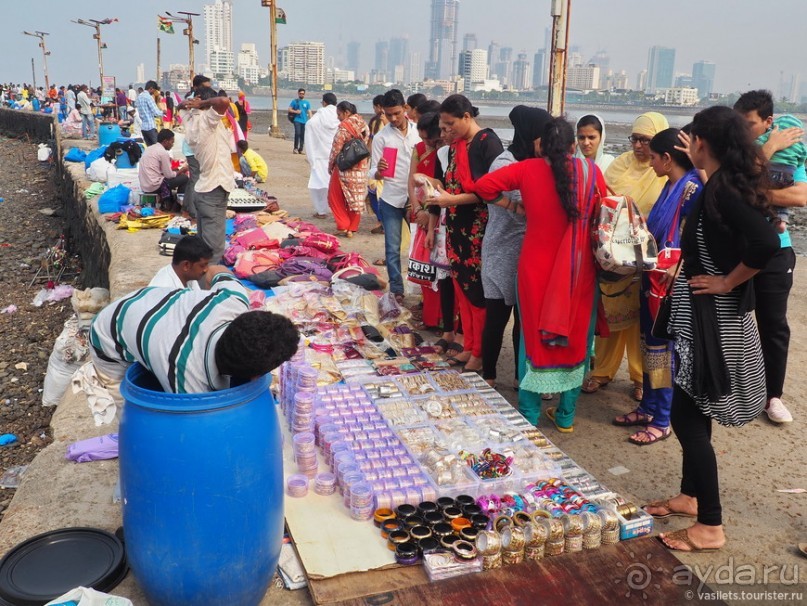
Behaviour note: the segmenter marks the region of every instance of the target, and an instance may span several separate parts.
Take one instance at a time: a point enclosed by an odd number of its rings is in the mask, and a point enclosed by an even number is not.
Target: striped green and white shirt
[[[139,362],[153,373],[167,393],[202,393],[229,388],[229,378],[219,374],[215,359],[215,347],[222,333],[232,320],[250,309],[247,290],[229,273],[220,273],[213,278],[211,290],[199,290],[147,287],[129,294],[109,305],[97,315],[91,326],[90,339],[95,355],[103,361],[120,364],[124,370],[132,363]]]

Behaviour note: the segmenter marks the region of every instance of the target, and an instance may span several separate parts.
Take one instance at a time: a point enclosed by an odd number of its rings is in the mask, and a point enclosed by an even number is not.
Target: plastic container
[[[282,450],[281,436],[267,375],[238,387],[204,394],[163,394],[155,378],[137,363],[130,368],[120,389],[125,399],[119,431],[123,521],[129,563],[150,604],[172,606],[207,604],[257,604],[262,600],[276,568],[282,543],[284,524]]]
[[[108,145],[118,140],[121,136],[121,127],[117,124],[103,123],[98,128],[99,141],[100,145]]]

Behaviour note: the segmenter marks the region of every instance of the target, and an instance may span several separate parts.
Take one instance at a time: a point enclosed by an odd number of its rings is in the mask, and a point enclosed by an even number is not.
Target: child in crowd
[[[805,164],[807,160],[807,146],[802,142],[798,142],[773,154],[770,159],[769,172],[772,187],[776,189],[782,189],[794,185],[794,174],[797,169]],[[771,128],[757,138],[757,143],[761,146],[766,143],[773,129],[783,130],[789,128],[804,128],[802,121],[791,115],[785,114],[773,119]],[[777,227],[780,232],[784,232],[787,227],[789,216],[789,209],[785,207],[774,207],[779,221]]]

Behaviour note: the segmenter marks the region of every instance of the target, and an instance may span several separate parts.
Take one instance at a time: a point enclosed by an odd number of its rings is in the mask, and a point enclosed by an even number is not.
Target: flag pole
[[[272,0],[270,8],[270,33],[271,55],[272,85],[272,98],[273,102],[272,117],[272,123],[270,133],[273,137],[282,138],[283,135],[279,128],[277,107],[278,99],[278,88],[277,81],[278,75],[277,62],[278,58],[277,35],[277,5],[276,0]]]

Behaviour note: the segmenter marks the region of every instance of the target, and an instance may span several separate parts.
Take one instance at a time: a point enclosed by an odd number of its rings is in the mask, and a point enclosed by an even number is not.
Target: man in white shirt
[[[234,148],[232,133],[225,127],[221,119],[229,107],[230,103],[228,97],[218,97],[212,89],[204,87],[200,89],[194,98],[185,100],[177,108],[184,111],[182,116],[185,126],[186,140],[192,149],[200,167],[200,176],[194,187],[194,205],[196,210],[198,235],[213,249],[213,262],[218,262],[222,257],[225,246],[225,230],[227,203],[229,194],[235,188],[234,171],[231,158]]]
[[[333,141],[340,122],[337,116],[336,109],[337,97],[331,92],[323,94],[322,106],[306,124],[306,135],[304,143],[306,157],[311,169],[308,187],[315,211],[314,218],[326,218],[329,212],[328,193],[330,178],[328,170],[328,164]]]
[[[167,265],[157,272],[150,282],[148,286],[178,289],[188,288],[194,290],[200,290],[199,280],[205,276],[213,253],[210,247],[198,236],[185,236],[175,245],[171,264]]]
[[[404,107],[405,101],[401,91],[393,89],[383,95],[383,107],[388,124],[373,137],[371,168],[369,172],[372,179],[383,180],[383,191],[378,203],[385,236],[385,257],[389,278],[390,290],[400,302],[404,294],[400,254],[402,227],[405,222],[409,203],[408,196],[408,181],[411,159],[414,147],[420,140],[415,124],[407,119]],[[397,150],[394,169],[394,176],[383,176],[390,167],[384,157],[385,147]]]
[[[127,92],[127,99],[128,101],[130,106],[133,106],[137,98],[137,93],[132,84],[130,84],[130,85]]]
[[[171,191],[176,188],[181,194],[188,181],[188,169],[187,164],[180,167],[178,171],[172,170],[170,151],[174,145],[175,135],[170,129],[163,129],[158,133],[157,144],[147,148],[140,160],[138,173],[141,190],[145,193],[157,193],[161,199],[171,197]]]
[[[91,139],[95,137],[94,117],[93,115],[94,111],[91,100],[88,94],[88,89],[87,85],[81,85],[80,90],[77,96],[77,103],[82,119],[82,137],[85,139]]]

